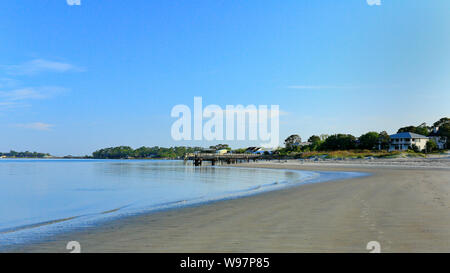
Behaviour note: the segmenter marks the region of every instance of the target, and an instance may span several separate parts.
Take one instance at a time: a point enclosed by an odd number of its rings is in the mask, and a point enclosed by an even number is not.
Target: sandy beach
[[[382,252],[450,252],[450,160],[446,158],[430,159],[382,160],[378,162],[361,161],[343,162],[301,162],[297,160],[248,163],[238,165],[247,167],[329,171],[345,171],[368,172],[371,176],[301,186],[270,192],[248,197],[212,203],[205,205],[130,217],[107,223],[95,228],[59,235],[51,241],[12,249],[18,252],[68,252],[65,247],[68,241],[80,241],[82,252],[368,252],[365,247],[369,241],[379,241]]]

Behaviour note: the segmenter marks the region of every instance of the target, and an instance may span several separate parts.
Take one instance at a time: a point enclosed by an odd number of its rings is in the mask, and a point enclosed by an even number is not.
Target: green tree
[[[321,138],[319,136],[313,135],[310,137],[309,136],[308,142],[313,143],[311,144],[317,143],[321,141]]]
[[[12,157],[19,158],[42,158],[48,156],[50,156],[50,154],[46,153],[31,152],[27,151],[23,152],[17,152],[12,150],[8,153],[0,153],[0,156]]]
[[[104,159],[120,159],[132,157],[137,158],[177,158],[181,157],[187,153],[192,153],[196,151],[200,151],[203,149],[200,147],[186,147],[182,146],[166,148],[157,146],[153,147],[146,147],[144,146],[134,150],[130,147],[126,146],[120,146],[118,147],[105,148],[98,150],[93,153],[93,158]]]
[[[285,139],[285,147],[288,149],[292,149],[297,145],[295,144],[301,143],[301,137],[299,135],[295,134],[294,134]]]
[[[241,148],[233,150],[234,153],[241,154],[245,153],[247,149],[245,148]]]
[[[143,146],[139,148],[134,151],[134,157],[139,158],[149,158],[154,157],[158,154],[157,153],[155,150],[155,149]]]
[[[446,147],[447,149],[450,148],[450,123],[448,123],[440,127],[439,132],[439,136],[446,137]]]
[[[228,144],[217,144],[219,145],[211,146],[208,148],[213,149],[217,151],[218,150],[226,149],[227,150],[231,150],[231,149]]]
[[[387,150],[389,148],[389,144],[390,138],[386,131],[383,131],[379,133],[379,140],[380,148],[384,150]]]
[[[410,132],[427,136],[429,135],[429,129],[425,126],[406,126],[408,127],[403,127],[398,130],[397,133],[408,132]]]
[[[439,127],[439,129],[437,133],[437,137],[438,136],[446,138],[446,147],[447,149],[450,148],[450,119],[446,118],[443,118],[439,121],[434,124],[440,125],[435,127]]]
[[[302,151],[305,152],[311,151],[315,151],[320,149],[320,145],[324,142],[323,141],[320,136],[314,135],[307,140],[311,143],[311,144],[305,147],[303,147]]]
[[[364,149],[376,149],[376,148],[378,144],[380,135],[376,132],[368,132],[368,133],[361,135],[359,139],[360,143],[359,144],[359,148]]]
[[[433,139],[431,139],[427,141],[426,146],[426,150],[427,152],[431,152],[437,150],[438,148],[437,144],[436,143]]]
[[[441,118],[438,122],[437,120],[433,125],[435,127],[440,127],[444,125],[445,124],[450,124],[450,118],[444,117],[445,118]]]
[[[322,150],[347,150],[356,148],[356,138],[353,136],[349,134],[335,134],[337,135],[332,135],[327,138],[322,144],[320,148]]]

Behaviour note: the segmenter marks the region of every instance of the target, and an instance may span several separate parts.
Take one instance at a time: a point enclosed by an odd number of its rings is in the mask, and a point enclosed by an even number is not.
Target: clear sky
[[[386,131],[393,133],[402,126],[433,122],[450,114],[450,0],[381,0],[381,5],[368,5],[366,0],[218,1],[81,0],[81,6],[68,6],[65,0],[2,0],[0,12],[0,151],[21,150],[48,152],[57,155],[85,155],[99,148],[119,145],[140,146],[173,146],[177,145],[208,146],[212,143],[194,141],[178,143],[171,139],[170,128],[175,119],[170,117],[170,110],[177,104],[193,105],[193,96],[203,96],[203,104],[217,104],[223,107],[228,104],[278,104],[283,112],[280,122],[280,134],[282,139],[295,132],[306,139],[313,134],[351,133],[357,136],[368,131]],[[248,143],[229,143],[233,146],[244,146]]]

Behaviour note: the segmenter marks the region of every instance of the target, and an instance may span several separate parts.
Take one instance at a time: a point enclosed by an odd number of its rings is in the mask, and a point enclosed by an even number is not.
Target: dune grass
[[[378,158],[385,158],[408,157],[425,157],[424,153],[417,153],[413,151],[394,151],[390,152],[386,151],[357,150],[340,150],[336,151],[321,151],[307,152],[299,153],[296,157],[303,159],[314,157],[317,157],[327,159],[350,158],[360,158],[360,159],[369,157]]]

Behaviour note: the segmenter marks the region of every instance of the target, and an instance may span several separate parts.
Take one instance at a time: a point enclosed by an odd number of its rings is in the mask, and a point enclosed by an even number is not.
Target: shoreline
[[[241,163],[237,167],[265,168],[318,171],[351,171],[371,173],[373,175],[324,183],[316,183],[287,188],[229,200],[129,217],[96,227],[66,234],[57,235],[52,241],[18,247],[12,252],[69,252],[64,248],[68,241],[79,241],[83,252],[368,252],[365,248],[368,241],[380,241],[382,252],[450,252],[450,215],[448,215],[450,185],[448,168],[434,169],[430,168],[414,169],[397,166],[330,166],[322,163],[300,164],[298,162],[274,163]]]
[[[180,201],[176,201],[157,205],[136,211],[121,212],[115,215],[106,215],[110,212],[116,212],[120,209],[115,209],[104,211],[97,214],[102,218],[95,220],[78,219],[84,216],[68,216],[64,218],[35,223],[3,230],[0,231],[0,253],[12,250],[44,243],[64,234],[73,234],[87,229],[100,229],[104,226],[118,222],[130,217],[136,217],[174,210],[180,210],[191,207],[197,207],[206,205],[240,198],[244,198],[280,190],[302,186],[309,184],[331,182],[336,180],[349,179],[366,176],[370,174],[358,172],[347,172],[299,171],[299,178],[292,180],[275,180],[270,183],[258,185],[242,191],[230,192],[208,198],[193,199]],[[236,166],[221,166],[217,168],[233,169]],[[288,171],[297,172],[297,170],[287,170],[279,169],[275,171]],[[255,168],[239,166],[240,168],[250,170]],[[37,228],[37,230],[27,230],[30,228]],[[23,230],[26,233],[20,234]],[[2,234],[7,236],[2,238]]]
[[[0,157],[0,159],[65,159],[88,160],[185,160],[181,157],[176,157],[174,158],[166,157],[156,158],[158,157],[136,158],[137,157],[129,158],[98,158],[82,156],[50,156],[48,157]],[[384,161],[394,159],[423,159],[427,160],[431,159],[450,158],[450,150],[443,150],[438,152],[424,153],[419,152],[415,153],[409,153],[405,152],[389,157],[381,157],[367,156],[366,159],[367,161],[367,157],[372,157],[376,160],[380,160]],[[335,158],[321,159],[326,162],[347,161],[360,160],[362,159],[351,157],[344,157],[342,158]],[[273,158],[261,159],[264,160],[268,160],[272,162],[280,160],[284,161],[289,160],[299,160],[312,161],[307,159],[289,158],[281,159]],[[322,151],[324,154],[330,151]],[[316,155],[311,157],[317,157]]]

